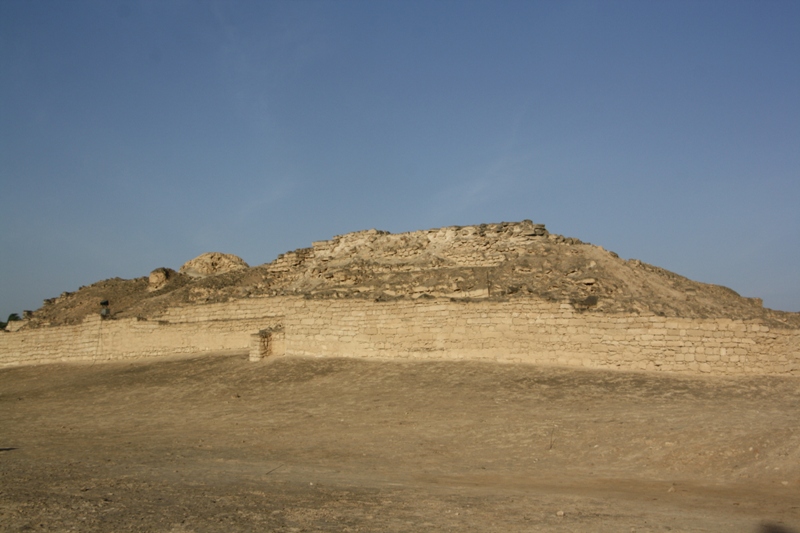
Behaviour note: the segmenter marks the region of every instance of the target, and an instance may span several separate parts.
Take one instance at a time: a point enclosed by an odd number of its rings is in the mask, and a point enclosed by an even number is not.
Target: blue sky
[[[531,219],[556,233],[574,237],[705,282],[722,284],[780,310],[800,310],[800,1],[753,1],[382,1],[81,1],[1,0],[0,17],[0,316],[40,307],[42,300],[109,277],[138,278],[161,266],[174,268],[205,251],[236,253],[253,266],[271,261],[280,253],[343,233],[372,228],[398,232],[445,226]]]

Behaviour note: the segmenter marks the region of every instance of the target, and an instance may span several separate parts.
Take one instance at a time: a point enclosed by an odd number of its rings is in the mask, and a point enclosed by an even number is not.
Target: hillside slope
[[[311,298],[365,298],[381,300],[412,298],[447,298],[494,299],[535,298],[569,304],[580,312],[653,314],[661,316],[708,318],[757,319],[772,327],[800,327],[800,314],[763,309],[760,299],[745,298],[725,287],[697,282],[637,260],[625,260],[599,246],[549,233],[543,225],[529,221],[449,227],[397,234],[374,230],[362,231],[339,236],[281,255],[273,262],[251,268],[234,256],[227,256],[224,269],[213,262],[205,276],[185,267],[204,257],[206,263],[225,254],[207,254],[187,263],[179,272],[164,268],[154,270],[150,277],[105,280],[46,301],[41,309],[29,314],[25,328],[74,323],[99,310],[99,301],[109,300],[113,316],[153,318],[170,306],[218,302],[258,296],[296,295]]]

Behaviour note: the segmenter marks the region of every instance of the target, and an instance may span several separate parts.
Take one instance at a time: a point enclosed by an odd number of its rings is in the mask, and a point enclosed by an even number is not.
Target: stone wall
[[[619,316],[576,312],[570,305],[527,301],[492,302],[421,301],[379,302],[351,300],[295,301],[284,319],[286,353],[290,355],[323,355],[391,358],[438,358],[491,360],[540,364],[718,374],[800,374],[800,331],[771,329],[759,323],[723,319],[693,320],[648,316]]]
[[[93,316],[81,325],[25,330],[0,334],[0,365],[65,361],[122,359],[206,352],[249,353],[254,360],[274,355],[337,356],[376,358],[408,358],[467,359],[606,368],[653,370],[691,373],[800,375],[800,330],[769,328],[759,322],[723,319],[704,320],[578,312],[569,305],[524,299],[503,301],[454,301],[446,299],[407,299],[385,302],[356,299],[309,299],[285,297],[243,299],[227,303],[171,308],[156,320],[101,320]]]
[[[43,328],[0,334],[0,366],[20,364],[36,364],[66,361],[95,361],[157,357],[206,352],[225,353],[237,353],[249,349],[250,333],[263,327],[262,322],[253,320],[237,320],[176,323],[132,319],[116,320],[102,320],[98,316],[89,318],[79,325]]]

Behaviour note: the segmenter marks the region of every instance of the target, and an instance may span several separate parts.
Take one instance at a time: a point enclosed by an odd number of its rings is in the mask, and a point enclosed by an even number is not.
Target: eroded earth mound
[[[527,220],[520,222],[458,226],[396,234],[375,230],[351,233],[283,254],[272,262],[251,268],[237,256],[209,252],[183,265],[178,272],[161,268],[156,275],[129,280],[114,278],[45,301],[45,306],[30,314],[26,327],[75,323],[98,310],[98,302],[109,299],[114,317],[154,317],[167,307],[261,296],[295,295],[310,298],[366,298],[380,300],[428,298],[512,299],[531,298],[566,303],[582,313],[630,313],[693,318],[759,319],[771,327],[800,327],[800,314],[763,309],[760,299],[742,297],[729,288],[698,282],[634,259],[625,260],[601,247],[547,232],[544,226]]]

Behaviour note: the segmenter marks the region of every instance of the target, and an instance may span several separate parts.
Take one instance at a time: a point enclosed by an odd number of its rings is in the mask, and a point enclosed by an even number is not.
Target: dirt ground
[[[467,362],[405,362],[288,358],[252,363],[244,355],[196,357],[154,361],[8,368],[0,370],[0,531],[158,532],[451,531],[497,532],[800,532],[800,381],[796,378],[697,378]]]

